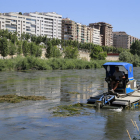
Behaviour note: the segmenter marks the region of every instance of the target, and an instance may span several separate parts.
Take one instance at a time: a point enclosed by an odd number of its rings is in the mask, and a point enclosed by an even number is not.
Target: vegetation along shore
[[[117,48],[113,47],[101,46],[90,43],[79,43],[76,41],[68,40],[66,41],[52,38],[54,39],[47,38],[47,36],[38,36],[26,34],[22,34],[21,37],[18,37],[17,33],[12,33],[7,30],[0,30],[0,54],[2,59],[0,59],[0,71],[9,70],[27,70],[31,69],[42,70],[62,69],[60,70],[67,69],[80,69],[101,68],[102,64],[106,62],[105,57],[106,59],[107,53],[119,53],[119,60],[122,61],[126,62],[133,63],[134,66],[140,66],[140,43],[139,41],[135,41],[132,45],[130,49]],[[89,53],[91,59],[92,60],[88,61],[85,59],[80,59],[79,56],[79,50],[82,50]],[[42,52],[43,48],[45,51],[45,58],[42,59]],[[8,56],[13,59],[4,59]]]

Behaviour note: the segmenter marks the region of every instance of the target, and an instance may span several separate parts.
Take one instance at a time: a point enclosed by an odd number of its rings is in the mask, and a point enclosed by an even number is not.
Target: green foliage
[[[133,64],[135,67],[139,67],[140,65],[140,58],[136,53],[133,57]]]
[[[27,40],[27,42],[30,38],[30,36],[27,32],[25,35],[25,40]]]
[[[31,41],[34,42],[36,42],[37,38],[35,35],[32,35],[31,37]]]
[[[60,50],[56,47],[58,46],[52,46],[52,43],[50,42],[47,43],[46,56],[48,58],[53,58],[51,57],[60,58],[61,56]]]
[[[98,60],[105,60],[107,56],[107,53],[105,52],[101,52],[103,53],[99,53]]]
[[[90,55],[91,58],[95,60],[99,60],[103,59],[104,61],[104,55],[105,57],[106,53],[99,54],[104,50],[99,46],[95,46],[91,52]]]
[[[125,62],[132,63],[134,67],[139,67],[140,65],[140,57],[136,54],[134,55],[127,51],[120,53],[119,58],[119,60]]]
[[[11,38],[11,42],[14,44],[16,44],[17,40],[17,33],[15,32],[16,33],[12,34]]]
[[[1,38],[0,41],[0,51],[2,56],[5,57],[7,56],[9,52],[8,43],[7,39],[4,37],[5,38]]]
[[[4,71],[6,67],[6,64],[4,60],[0,59],[0,71]]]
[[[77,48],[76,47],[68,46],[69,47],[65,47],[64,50],[65,57],[63,58],[72,59],[76,59],[78,57],[79,53]]]
[[[28,41],[24,41],[22,47],[22,49],[24,56],[27,56],[30,52],[29,44],[26,42]]]
[[[133,63],[133,55],[129,52],[125,51],[119,54],[119,60],[124,62]]]
[[[12,43],[10,43],[9,51],[9,55],[15,55],[16,53],[16,46]]]
[[[138,54],[136,55],[140,56],[140,43],[137,39],[134,43],[133,42],[130,48],[130,51],[133,55]]]
[[[18,57],[11,59],[0,59],[0,71],[2,71],[9,70],[7,71],[16,70],[50,70],[55,69],[53,70],[59,69],[63,70],[68,69],[84,69],[97,68],[101,68],[104,63],[106,62],[105,60],[101,60],[91,61],[90,62],[81,60],[79,59],[68,59],[58,58],[44,59],[46,60],[31,56],[24,57],[18,56]]]
[[[18,45],[17,50],[17,54],[20,55],[22,54],[22,46],[20,45]]]
[[[22,15],[22,12],[19,12],[19,15]]]
[[[32,41],[29,46],[30,48],[30,55],[35,56],[36,56],[37,52],[37,45],[35,45]]]

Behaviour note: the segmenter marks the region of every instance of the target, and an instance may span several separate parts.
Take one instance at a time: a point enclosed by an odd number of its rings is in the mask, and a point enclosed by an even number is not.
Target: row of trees
[[[110,47],[106,46],[102,46],[96,45],[92,43],[78,43],[77,41],[67,40],[63,40],[52,38],[54,39],[47,38],[47,36],[39,36],[31,35],[23,33],[20,38],[17,37],[17,33],[16,32],[12,33],[7,31],[9,30],[0,30],[0,52],[3,57],[8,56],[6,55],[22,54],[25,56],[32,55],[38,57],[40,57],[42,52],[42,50],[41,52],[42,47],[46,48],[46,57],[48,58],[55,57],[57,58],[62,56],[63,55],[60,51],[57,46],[60,45],[63,50],[63,51],[65,58],[77,58],[78,56],[78,50],[82,49],[87,51],[90,52],[90,56],[92,59],[96,59],[100,60],[105,59],[105,58],[107,55],[107,53],[120,53],[125,51],[129,52],[129,50],[128,50],[121,48]],[[130,52],[133,54],[135,54],[140,55],[140,52],[138,52],[138,48],[136,47],[131,47]],[[133,44],[135,46],[140,46],[139,42],[135,42],[135,45]],[[43,43],[44,45],[42,46],[39,44]],[[31,42],[28,41],[30,40]]]
[[[25,56],[31,55],[33,56],[40,57],[42,55],[42,51],[41,47],[32,42],[30,43],[25,40],[25,41],[22,42],[20,41],[15,42],[17,43],[13,43],[12,40],[9,40],[9,41],[4,37],[2,38],[0,38],[0,52],[3,57],[7,57],[5,56],[10,55],[12,56],[16,54],[20,55],[23,54]]]

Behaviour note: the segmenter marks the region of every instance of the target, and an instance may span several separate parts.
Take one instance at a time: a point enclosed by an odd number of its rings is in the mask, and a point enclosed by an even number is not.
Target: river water
[[[98,95],[104,91],[104,83],[105,71],[102,67],[102,69],[90,70],[70,70],[40,71],[18,72],[0,72],[0,95],[12,94],[23,95],[34,95],[45,96],[50,100],[40,101],[24,101],[20,103],[13,104],[9,103],[0,103],[0,140],[61,140],[72,140],[70,139],[79,140],[128,140],[129,138],[126,129],[128,130],[132,139],[135,135],[139,139],[139,133],[137,129],[133,127],[133,125],[130,119],[137,122],[139,128],[140,124],[139,118],[140,112],[139,108],[131,110],[124,110],[120,111],[111,109],[100,109],[102,110],[91,109],[87,110],[93,114],[86,116],[59,117],[53,117],[52,110],[49,109],[56,106],[66,104],[73,104],[78,102],[85,103],[90,96],[94,95]],[[140,84],[140,68],[134,68],[134,76],[138,84]],[[67,92],[78,92],[81,94],[70,94]]]

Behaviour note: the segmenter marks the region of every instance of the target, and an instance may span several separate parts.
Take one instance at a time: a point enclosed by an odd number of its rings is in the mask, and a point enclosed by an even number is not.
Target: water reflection
[[[65,71],[46,71],[40,72],[36,71],[28,72],[2,72],[0,78],[0,94],[7,94],[28,95],[42,95],[52,99],[56,99],[59,101],[71,101],[71,99],[75,98],[78,100],[82,99],[86,99],[94,93],[94,94],[98,94],[102,92],[103,90],[103,82],[102,80],[104,76],[104,74],[101,70],[97,70],[101,72],[98,76],[96,70],[86,70],[82,71],[78,70],[69,70]],[[73,92],[73,91],[81,93],[82,94],[76,95],[71,95],[67,92]]]
[[[1,139],[19,139],[19,137],[22,139],[62,139],[62,136],[68,140],[75,138],[76,139],[118,140],[129,139],[126,130],[127,128],[133,138],[138,132],[134,129],[130,119],[136,120],[139,127],[140,125],[138,121],[139,109],[135,110],[128,110],[120,112],[116,112],[113,110],[102,110],[98,111],[93,109],[89,109],[88,111],[94,113],[89,116],[85,116],[62,118],[53,118],[50,110],[47,109],[55,106],[65,104],[70,104],[76,102],[82,102],[86,103],[86,101],[90,96],[102,93],[104,90],[104,81],[105,73],[104,69],[99,69],[95,70],[70,70],[42,71],[20,72],[1,72],[0,79],[0,95],[7,94],[30,95],[42,95],[52,100],[35,102],[31,101],[16,104],[12,104],[4,103],[0,104],[0,112],[1,110],[0,119],[1,122],[0,127],[0,135],[4,134]],[[139,72],[140,68],[134,68],[134,75],[140,85],[140,74]],[[68,92],[78,92],[81,94],[71,94]]]

